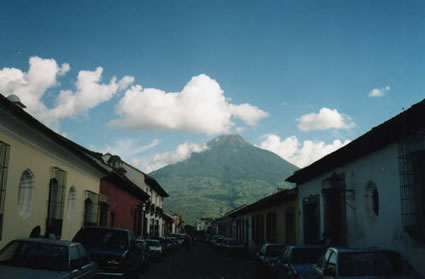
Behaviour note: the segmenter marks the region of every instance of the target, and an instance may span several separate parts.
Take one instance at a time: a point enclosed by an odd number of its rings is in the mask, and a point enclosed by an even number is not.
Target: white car
[[[151,257],[154,258],[159,258],[162,256],[163,252],[163,250],[161,244],[159,240],[151,239],[145,239],[145,241],[148,245],[151,252]]]

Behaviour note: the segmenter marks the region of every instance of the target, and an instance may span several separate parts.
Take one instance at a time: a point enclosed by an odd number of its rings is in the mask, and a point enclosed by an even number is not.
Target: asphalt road
[[[169,254],[164,257],[158,262],[152,262],[146,271],[139,277],[149,279],[236,279],[254,279],[258,278],[255,271],[255,262],[252,257],[244,256],[226,256],[218,254],[216,250],[203,242],[198,242],[187,251],[184,247]]]

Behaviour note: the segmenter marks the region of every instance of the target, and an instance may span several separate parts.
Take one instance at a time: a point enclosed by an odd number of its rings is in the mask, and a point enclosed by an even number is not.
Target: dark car
[[[237,240],[233,239],[225,239],[221,244],[224,254],[229,255],[239,255],[244,254],[247,250],[247,248],[245,244]]]
[[[257,272],[261,274],[264,273],[269,274],[273,272],[274,266],[278,261],[285,248],[285,244],[275,243],[265,243],[260,250],[256,255],[256,266]]]
[[[313,265],[313,277],[316,278],[399,278],[422,278],[418,274],[402,257],[398,252],[390,250],[380,250],[340,248],[331,248],[333,247],[327,249],[325,254],[318,260],[317,264]]]
[[[85,227],[80,230],[73,239],[73,241],[82,243],[87,250],[90,256],[97,264],[99,268],[98,274],[103,275],[107,275],[117,277],[136,277],[139,271],[139,260],[140,262],[139,251],[136,245],[134,234],[131,230],[105,227]]]
[[[170,242],[169,240],[168,240],[164,237],[151,237],[151,239],[154,239],[159,241],[161,245],[163,254],[165,254],[169,251],[171,247],[169,246]]]
[[[287,278],[291,279],[300,278],[306,278],[312,275],[312,265],[317,262],[326,250],[326,248],[322,246],[305,245],[301,246],[287,246],[282,255],[279,261],[275,266],[276,273],[278,273],[281,278]]]
[[[38,238],[13,240],[0,251],[0,278],[16,279],[39,278],[47,279],[60,278],[66,279],[79,278],[94,278],[97,271],[97,266],[95,262],[90,261],[85,249],[81,244],[67,241],[55,240],[50,240]]]
[[[160,241],[156,239],[147,239],[145,240],[149,248],[150,252],[151,259],[155,259],[157,260],[161,259],[161,258],[163,254],[163,250]]]

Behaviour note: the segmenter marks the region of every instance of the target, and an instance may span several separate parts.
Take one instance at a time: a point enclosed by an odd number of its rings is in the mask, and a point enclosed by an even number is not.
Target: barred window
[[[34,178],[32,171],[30,169],[26,169],[22,174],[21,177],[18,192],[18,208],[19,214],[22,218],[26,218],[30,216],[31,214],[32,207],[33,201],[33,193],[35,185]]]
[[[10,147],[9,145],[5,143],[0,141],[0,241],[2,237],[3,218],[4,214],[4,206],[6,190],[7,182],[8,167],[9,155],[9,151]]]
[[[64,206],[65,193],[66,177],[66,172],[58,168],[52,168],[52,175],[53,177],[50,181],[49,189],[48,208],[47,223],[46,227],[48,233],[54,234],[57,238],[61,238]]]
[[[85,207],[84,216],[84,226],[97,226],[98,224],[98,208],[99,198],[98,194],[95,193],[90,191],[86,191]]]

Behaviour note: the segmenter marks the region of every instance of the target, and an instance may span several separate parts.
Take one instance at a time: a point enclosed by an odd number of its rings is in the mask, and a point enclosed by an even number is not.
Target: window
[[[53,177],[50,181],[49,185],[48,208],[47,221],[46,228],[47,232],[55,235],[58,239],[61,237],[63,216],[64,206],[65,192],[66,176],[66,172],[58,168],[53,168]]]
[[[4,211],[4,207],[5,197],[7,182],[8,164],[9,158],[9,149],[10,149],[9,145],[1,141],[0,142],[0,239],[1,241],[2,234],[2,230]]]
[[[425,174],[424,170],[425,160],[425,133],[418,133],[402,140],[399,145],[400,191],[401,210],[402,224],[406,232],[418,243],[425,244]]]
[[[75,213],[76,201],[76,190],[74,186],[72,186],[69,191],[68,195],[67,208],[67,219],[71,222],[74,217]]]
[[[267,233],[266,231],[267,237],[267,242],[276,242],[277,238],[276,225],[276,214],[273,212],[271,212],[267,214]]]
[[[86,191],[86,195],[84,211],[84,226],[97,226],[98,222],[98,194],[88,191]]]
[[[22,218],[26,218],[30,216],[31,214],[33,195],[34,185],[35,187],[34,179],[33,175],[30,169],[27,169],[22,173],[19,185],[18,194],[18,208],[19,214]]]

